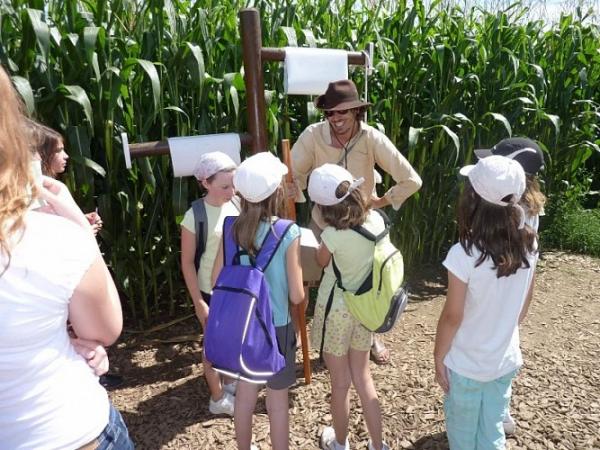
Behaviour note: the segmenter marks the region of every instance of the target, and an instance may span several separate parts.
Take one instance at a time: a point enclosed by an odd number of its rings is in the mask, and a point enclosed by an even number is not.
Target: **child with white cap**
[[[194,175],[205,195],[194,202],[185,214],[181,224],[181,267],[187,289],[192,299],[197,317],[204,331],[208,315],[212,286],[211,276],[214,263],[222,236],[223,220],[228,216],[235,216],[239,214],[238,209],[232,201],[234,195],[233,176],[237,165],[229,156],[221,152],[210,152],[202,155],[195,166]],[[235,383],[223,384],[220,376],[212,367],[211,363],[203,357],[204,373],[210,393],[209,410],[212,414],[227,414],[233,417],[235,397]],[[193,212],[200,210],[203,214]]]
[[[349,450],[348,434],[349,412],[349,387],[353,384],[359,396],[370,439],[368,446],[369,450],[390,449],[382,440],[382,423],[380,406],[369,368],[369,353],[371,345],[371,333],[348,311],[343,298],[343,291],[336,286],[336,278],[332,266],[333,258],[344,282],[344,287],[352,292],[358,289],[373,268],[374,244],[351,228],[360,226],[376,236],[386,229],[384,219],[376,210],[370,210],[358,187],[365,181],[361,178],[355,181],[348,170],[334,164],[324,164],[311,172],[308,187],[309,196],[316,205],[326,225],[321,235],[321,243],[317,251],[317,260],[321,266],[326,267],[319,289],[311,335],[314,346],[322,348],[322,355],[330,373],[331,387],[331,412],[333,425],[324,429],[321,436],[321,448],[328,450]]]
[[[544,154],[540,147],[537,143],[530,139],[522,137],[515,137],[502,140],[489,149],[477,149],[474,151],[477,157],[481,159],[494,155],[503,156],[517,161],[524,169],[526,176],[526,187],[520,202],[526,213],[526,221],[537,233],[539,224],[539,216],[543,214],[543,210],[546,199],[544,195],[541,191],[537,175],[540,171],[544,169]]]
[[[526,184],[524,171],[519,162],[497,155],[478,160],[478,164],[464,167],[459,171],[469,179],[461,197],[458,210],[459,242],[452,247],[443,263],[448,270],[448,289],[446,302],[438,322],[434,354],[436,380],[446,394],[444,406],[449,444],[451,449],[505,449],[505,437],[502,422],[510,397],[511,383],[523,361],[519,344],[519,324],[526,314],[532,295],[536,249],[535,232],[525,222],[525,214],[519,203]]]
[[[489,149],[478,149],[474,150],[475,155],[480,159],[495,155],[505,156],[516,161],[523,167],[526,177],[526,187],[521,199],[520,204],[523,208],[525,212],[525,221],[537,234],[539,225],[540,215],[544,215],[544,207],[546,199],[540,188],[540,184],[537,177],[538,172],[544,168],[544,158],[543,151],[537,143],[530,139],[523,137],[513,137],[502,140]],[[509,410],[511,409],[507,408],[503,422],[503,427],[506,435],[514,434],[516,430],[516,423]]]
[[[304,292],[300,259],[300,229],[296,224],[292,224],[281,238],[278,248],[264,271],[266,281],[269,287],[271,307],[277,338],[279,350],[285,359],[285,367],[267,381],[266,404],[270,425],[270,434],[271,442],[273,450],[287,450],[289,446],[289,415],[288,390],[295,382],[295,356],[296,342],[294,328],[291,322],[289,302],[300,304],[304,298]],[[289,169],[269,152],[261,152],[244,160],[238,168],[233,178],[233,183],[241,198],[241,211],[233,225],[233,237],[240,253],[244,255],[240,259],[241,264],[250,264],[250,259],[256,256],[273,223],[284,213],[286,196],[284,190],[283,177]],[[240,380],[237,388],[234,420],[236,439],[239,450],[257,449],[251,444],[253,415],[258,395],[259,385]],[[223,245],[221,244],[215,263],[212,279],[214,284],[223,265]]]

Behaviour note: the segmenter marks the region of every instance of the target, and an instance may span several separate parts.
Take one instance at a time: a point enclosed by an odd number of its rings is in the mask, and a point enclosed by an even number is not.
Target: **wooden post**
[[[254,8],[241,9],[239,14],[240,20],[244,70],[244,77],[246,92],[248,130],[252,138],[252,153],[268,150],[268,139],[266,129],[266,119],[262,60],[261,56],[262,40],[259,12]]]
[[[292,315],[292,320],[294,321],[296,328],[300,333],[300,337],[303,357],[303,365],[305,384],[311,384],[311,369],[308,338],[306,324],[306,308],[309,300],[308,287],[304,287],[304,301],[300,304],[293,306]],[[286,176],[286,183],[293,183],[293,178],[291,162],[290,141],[287,139],[282,139],[282,156],[283,162],[288,168],[288,173]],[[295,221],[296,217],[295,202],[293,198],[288,198],[287,205],[288,218]]]

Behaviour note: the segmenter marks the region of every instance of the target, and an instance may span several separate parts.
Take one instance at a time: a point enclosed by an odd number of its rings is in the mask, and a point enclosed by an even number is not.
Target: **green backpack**
[[[349,291],[344,288],[340,272],[333,259],[333,267],[337,280],[337,286],[343,290],[343,295],[347,308],[359,322],[369,330],[378,333],[383,333],[392,329],[398,318],[405,308],[408,300],[407,293],[403,286],[404,267],[401,253],[391,242],[389,238],[390,220],[381,210],[376,210],[383,218],[385,225],[385,230],[376,236],[361,226],[353,228],[353,230],[374,243],[374,253],[372,270],[356,292]],[[334,295],[330,295],[331,302]],[[325,308],[327,313],[329,308]]]

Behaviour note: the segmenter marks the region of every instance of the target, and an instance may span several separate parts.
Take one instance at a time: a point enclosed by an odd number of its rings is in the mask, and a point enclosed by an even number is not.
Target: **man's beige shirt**
[[[348,145],[348,153],[332,145],[329,123],[325,121],[308,126],[302,133],[293,147],[291,152],[293,173],[301,190],[306,189],[309,175],[316,168],[326,163],[338,164],[345,168],[356,178],[364,177],[365,181],[360,188],[366,199],[370,199],[375,187],[375,164],[391,176],[396,184],[384,194],[395,210],[399,209],[403,202],[418,190],[422,184],[421,178],[406,159],[384,133],[360,121],[360,130]],[[324,225],[317,210],[313,207],[312,217],[322,229]],[[298,201],[304,201],[303,197]]]

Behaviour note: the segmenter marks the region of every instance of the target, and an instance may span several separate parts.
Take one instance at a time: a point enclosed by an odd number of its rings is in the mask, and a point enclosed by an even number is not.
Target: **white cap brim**
[[[474,169],[475,165],[468,165],[463,167],[462,167],[459,172],[460,174],[464,176],[468,176],[470,172]]]

